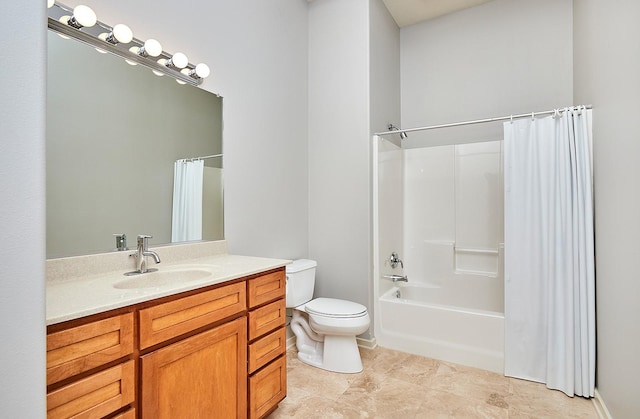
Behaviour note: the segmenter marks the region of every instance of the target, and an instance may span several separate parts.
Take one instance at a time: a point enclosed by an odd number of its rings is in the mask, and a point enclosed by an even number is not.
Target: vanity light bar
[[[204,74],[208,75],[208,66],[202,63],[197,65],[187,63],[183,68],[162,64],[171,61],[173,56],[162,50],[158,56],[142,55],[132,51],[143,47],[145,42],[134,37],[127,43],[122,42],[113,43],[100,38],[100,34],[112,32],[114,28],[98,20],[90,27],[83,26],[76,28],[60,21],[63,16],[73,16],[74,9],[60,3],[56,2],[48,8],[48,28],[64,37],[73,38],[90,46],[102,52],[109,52],[124,59],[131,64],[141,64],[151,69],[155,74],[172,76],[180,83],[197,86],[202,83]],[[207,68],[207,72],[197,71],[198,66]],[[53,3],[49,0],[48,4]]]

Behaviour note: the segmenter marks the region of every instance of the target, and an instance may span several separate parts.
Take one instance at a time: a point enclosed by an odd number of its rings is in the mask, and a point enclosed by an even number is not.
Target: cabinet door
[[[244,418],[247,410],[246,318],[240,318],[168,346],[141,357],[142,367],[142,393],[141,417],[149,419],[210,418]]]

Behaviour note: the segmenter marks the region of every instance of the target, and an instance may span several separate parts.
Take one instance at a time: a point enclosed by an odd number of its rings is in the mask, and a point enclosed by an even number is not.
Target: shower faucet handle
[[[404,268],[403,263],[403,262],[399,257],[399,256],[396,252],[392,252],[392,253],[389,259],[385,261],[385,266],[388,262],[393,270],[394,269],[396,268],[399,263],[402,269]]]

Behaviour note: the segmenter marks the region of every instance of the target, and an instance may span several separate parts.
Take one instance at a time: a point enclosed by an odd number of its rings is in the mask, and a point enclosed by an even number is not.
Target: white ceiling
[[[407,26],[444,15],[491,1],[492,0],[382,0],[400,28]]]

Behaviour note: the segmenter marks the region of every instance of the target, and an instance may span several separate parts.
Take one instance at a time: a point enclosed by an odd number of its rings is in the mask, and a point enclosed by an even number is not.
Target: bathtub
[[[500,373],[504,372],[504,332],[503,295],[495,286],[502,287],[502,282],[495,278],[480,279],[476,278],[461,278],[454,281],[447,281],[447,286],[439,287],[411,283],[395,286],[383,294],[378,301],[376,338],[380,346],[450,362],[479,368]],[[460,292],[463,287],[465,292]]]

